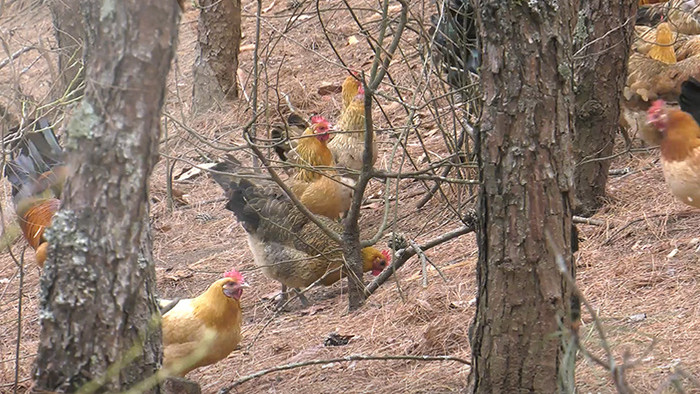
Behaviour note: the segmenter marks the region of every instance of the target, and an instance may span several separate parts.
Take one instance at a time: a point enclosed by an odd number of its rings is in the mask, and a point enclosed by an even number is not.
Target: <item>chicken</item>
[[[357,180],[362,167],[362,159],[365,147],[364,141],[365,137],[365,123],[364,90],[360,81],[353,76],[348,76],[343,83],[342,95],[344,104],[349,101],[348,105],[342,113],[336,127],[339,131],[327,145],[330,150],[336,163],[344,176]],[[376,134],[373,139],[371,166],[375,165],[378,154]]]
[[[636,130],[647,143],[654,145],[659,143],[658,130],[648,125],[646,113],[653,101],[660,98],[669,101],[676,101],[680,92],[681,83],[691,77],[700,77],[700,69],[697,65],[700,60],[700,55],[690,56],[692,49],[691,43],[683,51],[683,57],[676,56],[675,49],[681,49],[685,43],[689,41],[688,37],[681,34],[673,33],[669,28],[670,23],[661,23],[657,29],[650,29],[643,27],[636,27],[643,43],[636,46],[637,52],[633,52],[630,56],[628,64],[628,75],[621,105],[620,125],[627,129]],[[655,37],[653,44],[649,44],[649,37]]]
[[[680,44],[675,47],[676,56],[678,60],[683,60],[700,54],[700,36],[694,36],[680,42]]]
[[[241,328],[242,316],[240,300],[244,288],[248,286],[241,274],[234,269],[224,274],[222,278],[210,285],[208,289],[196,298],[182,299],[162,317],[163,347],[164,354],[163,365],[170,373],[184,377],[188,373],[197,368],[215,363],[225,358],[234,350],[241,340]]]
[[[690,114],[699,125],[700,123],[700,82],[696,79],[691,77],[686,81],[683,82],[681,86],[681,94],[679,98],[679,103],[681,110]]]
[[[223,162],[214,167],[213,178],[224,190],[228,199],[226,208],[233,212],[239,222],[247,233],[249,246],[254,256],[255,262],[266,276],[282,284],[282,295],[278,307],[284,304],[287,287],[298,289],[307,287],[320,279],[322,284],[328,286],[339,280],[342,275],[347,275],[347,271],[343,269],[344,259],[340,246],[329,238],[322,230],[297,208],[282,190],[275,184],[255,184],[248,180],[234,175],[236,168],[229,163]],[[366,247],[361,250],[364,272],[371,271],[373,275],[378,275],[389,263],[389,254],[372,247]],[[342,227],[339,223],[321,216],[316,216],[318,220],[330,229],[338,233],[342,231]],[[301,297],[302,302],[306,304],[305,299]]]
[[[673,38],[669,41],[673,43],[674,55],[677,61],[680,61],[696,55],[700,54],[700,36],[690,36],[670,31]],[[657,29],[644,26],[635,26],[635,33],[638,37],[633,44],[633,50],[639,53],[649,56],[650,51],[658,46],[655,42],[654,38],[657,33]]]
[[[650,49],[648,54],[650,58],[660,61],[666,64],[673,64],[677,62],[673,44],[674,44],[674,37],[669,25],[667,22],[662,22],[656,29],[655,45]]]
[[[37,264],[42,268],[47,257],[48,243],[44,237],[44,229],[51,225],[53,216],[59,209],[61,204],[60,197],[67,172],[67,167],[62,164],[63,151],[55,135],[48,122],[44,119],[40,119],[35,122],[35,132],[28,133],[17,141],[16,145],[17,151],[7,166],[5,174],[12,186],[13,201],[18,222],[24,237],[35,252]]]
[[[311,125],[298,114],[292,113],[287,118],[286,124],[275,124],[270,131],[270,137],[274,144],[274,149],[281,161],[288,161],[287,153],[292,149],[290,142],[290,136],[299,136]]]
[[[300,166],[297,170],[294,179],[298,181],[309,182],[317,179],[322,176],[317,169],[309,167],[318,167],[322,166],[329,167],[333,165],[333,156],[327,145],[328,139],[330,138],[329,131],[331,126],[326,119],[321,116],[314,116],[311,120],[311,125],[305,130],[294,149],[294,161]]]
[[[445,4],[442,14],[431,14],[431,26],[429,30],[430,37],[434,37],[433,52],[433,62],[442,69],[448,84],[454,89],[461,89],[471,83],[466,77],[466,70],[477,75],[480,64],[480,54],[478,47],[475,13],[469,0],[449,0],[441,4]]]
[[[329,170],[321,174],[316,180],[309,182],[295,181],[290,189],[299,200],[303,204],[313,213],[318,215],[322,215],[330,219],[337,219],[343,216],[346,211],[348,211],[352,201],[354,181],[352,179],[339,177],[336,171]]]
[[[683,104],[683,109],[668,108],[663,100],[656,100],[648,111],[648,121],[660,131],[661,161],[664,175],[666,182],[674,196],[686,204],[700,209],[700,128],[697,117],[700,106],[700,84],[695,80],[690,80],[683,84],[680,100]],[[693,109],[693,114],[685,111]]]
[[[293,151],[294,161],[300,166],[292,180],[291,189],[295,196],[313,213],[325,216],[331,219],[337,219],[348,210],[352,201],[354,180],[346,178],[341,178],[336,171],[331,168],[335,165],[332,154],[327,145],[330,126],[326,119],[321,116],[312,116],[312,124],[305,131]]]
[[[646,5],[638,9],[636,24],[654,24],[662,20],[667,21],[675,32],[690,35],[700,34],[700,21],[697,17],[698,7],[695,0],[669,0],[662,3]]]

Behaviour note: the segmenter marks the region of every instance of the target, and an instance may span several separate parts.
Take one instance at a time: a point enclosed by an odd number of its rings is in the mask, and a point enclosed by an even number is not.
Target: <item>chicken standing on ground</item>
[[[700,128],[698,124],[700,115],[700,85],[697,80],[691,79],[683,83],[680,98],[682,109],[672,108],[667,108],[663,100],[657,100],[648,111],[648,121],[660,131],[661,161],[665,180],[674,196],[688,205],[700,208]]]
[[[260,267],[266,276],[282,283],[282,296],[278,305],[280,308],[286,301],[286,288],[299,289],[307,287],[320,279],[322,284],[328,286],[339,280],[342,275],[347,275],[348,271],[342,268],[345,260],[340,246],[330,238],[302,212],[298,210],[284,192],[275,184],[254,184],[250,181],[234,175],[236,169],[230,163],[219,163],[213,170],[219,172],[213,174],[213,178],[224,190],[228,199],[226,208],[232,211],[247,233],[249,246],[254,256],[256,265]],[[373,275],[378,275],[389,263],[389,254],[372,247],[364,247],[361,252],[364,272],[371,271]],[[331,230],[338,233],[342,232],[342,227],[339,223],[318,215],[317,219]],[[305,298],[299,293],[302,303],[307,304]]]
[[[328,144],[329,148],[338,167],[346,171],[341,170],[342,174],[357,180],[362,169],[363,155],[365,148],[365,109],[364,90],[360,81],[353,76],[348,76],[343,83],[342,96],[344,109],[336,126],[339,131]],[[375,165],[378,153],[376,135],[373,135],[371,166]]]
[[[241,340],[241,326],[242,318],[240,300],[244,287],[249,287],[242,275],[234,269],[215,282],[203,293],[195,298],[180,300],[173,308],[163,315],[162,322],[164,355],[163,364],[171,373],[183,377],[189,372],[197,368],[215,363],[225,358],[234,350]]]
[[[347,178],[341,178],[336,171],[332,169],[335,164],[328,146],[330,124],[322,116],[313,116],[312,124],[303,134],[294,150],[296,157],[295,162],[300,166],[293,178],[291,189],[295,196],[313,213],[325,216],[331,219],[336,219],[349,209],[352,200],[354,180]]]
[[[44,236],[44,230],[51,225],[53,216],[59,209],[61,204],[60,197],[68,168],[63,163],[63,151],[55,135],[48,122],[44,119],[38,119],[35,125],[36,132],[28,133],[19,140],[17,153],[9,163],[5,171],[5,175],[12,185],[13,201],[18,221],[24,237],[35,251],[37,264],[42,268],[47,257],[48,243]]]

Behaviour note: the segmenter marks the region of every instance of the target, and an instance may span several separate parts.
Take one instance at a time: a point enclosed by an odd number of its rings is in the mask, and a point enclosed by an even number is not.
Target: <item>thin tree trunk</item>
[[[637,6],[637,0],[626,0],[618,2],[599,0],[584,0],[581,4],[576,32],[574,36],[575,59],[576,115],[576,132],[574,138],[574,157],[577,164],[575,169],[576,213],[589,216],[596,212],[603,204],[614,139],[619,126],[620,96],[627,77],[627,64],[631,43]]]
[[[238,95],[236,73],[238,66],[238,57],[241,35],[241,0],[201,0],[198,24],[197,57],[194,64],[193,73],[193,112],[205,111],[211,107],[220,106],[227,100],[235,99]]]
[[[52,247],[41,281],[41,333],[35,371],[36,387],[43,390],[72,391],[87,384],[99,386],[98,392],[122,391],[156,372],[161,362],[161,337],[157,323],[158,311],[154,296],[155,273],[150,250],[150,237],[147,223],[148,181],[157,157],[161,108],[164,100],[166,79],[176,44],[179,11],[175,2],[156,0],[134,0],[119,2],[85,0],[81,4],[88,33],[86,44],[86,81],[85,97],[67,127],[68,138],[66,146],[70,175],[63,193],[63,205],[47,235]]]
[[[570,262],[573,170],[571,154],[574,101],[572,89],[571,37],[576,11],[570,3],[552,0],[512,2],[482,0],[477,11],[482,48],[481,86],[484,97],[483,113],[477,139],[481,186],[478,232],[479,256],[477,268],[477,310],[471,331],[472,367],[469,390],[475,393],[554,393],[559,391],[558,378],[563,357],[560,340],[555,334],[559,329],[558,320],[568,321],[570,292],[556,267],[553,254],[547,247],[547,234],[551,234],[551,240]]]
[[[59,80],[55,82],[51,96],[55,100],[63,97],[67,100],[80,96],[83,92],[82,85],[84,78],[82,56],[83,41],[85,34],[84,22],[80,10],[80,0],[49,0],[47,4],[51,12],[54,30],[58,46],[58,58]]]
[[[364,303],[366,299],[365,288],[363,277],[363,264],[361,256],[361,248],[359,248],[359,227],[356,221],[352,221],[350,227],[341,235],[345,245],[344,250],[344,254],[346,266],[350,268],[348,276],[348,311],[351,312],[361,307]]]

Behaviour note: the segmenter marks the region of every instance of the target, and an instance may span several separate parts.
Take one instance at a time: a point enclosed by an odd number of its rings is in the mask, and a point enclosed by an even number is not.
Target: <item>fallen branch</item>
[[[615,237],[623,231],[631,226],[636,223],[650,219],[654,218],[663,217],[670,217],[675,216],[677,219],[694,216],[696,213],[692,211],[683,211],[685,212],[671,213],[664,213],[649,215],[644,216],[630,221],[623,226],[619,228],[605,240],[602,244],[604,246],[610,244]]]
[[[24,47],[11,54],[10,57],[9,57],[1,62],[0,63],[0,69],[4,67],[12,61],[14,60],[22,54],[32,49],[36,49],[32,46],[27,46],[29,47]]]
[[[404,355],[398,356],[389,355],[385,356],[359,355],[350,355],[345,357],[321,360],[311,360],[302,362],[286,364],[263,370],[257,372],[243,377],[235,381],[229,386],[220,389],[218,394],[227,394],[234,388],[250,380],[275,372],[293,369],[306,366],[327,364],[340,362],[361,361],[390,360],[403,360],[426,361],[455,361],[467,365],[471,365],[471,362],[460,358],[449,356],[408,356]]]
[[[574,224],[575,223],[580,224],[585,224],[597,226],[604,226],[605,224],[603,221],[599,220],[593,219],[577,216],[573,216],[572,220]]]

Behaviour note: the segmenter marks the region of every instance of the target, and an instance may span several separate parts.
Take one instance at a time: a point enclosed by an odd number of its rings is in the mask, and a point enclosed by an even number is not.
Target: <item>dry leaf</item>
[[[348,46],[357,44],[360,41],[356,38],[357,37],[353,35],[348,38],[348,42],[347,44]]]

